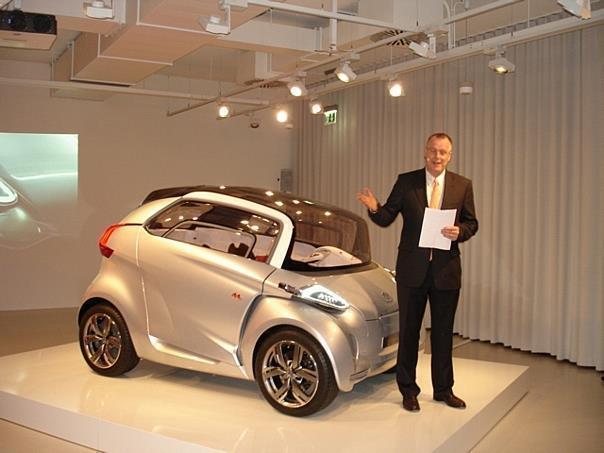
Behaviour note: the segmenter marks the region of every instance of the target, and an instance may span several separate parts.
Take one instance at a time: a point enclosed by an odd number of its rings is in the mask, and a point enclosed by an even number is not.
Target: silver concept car
[[[367,225],[361,217],[342,209],[288,194],[243,187],[202,186],[165,189],[152,192],[139,208],[105,231],[98,244],[103,257],[100,271],[85,293],[79,315],[79,338],[82,354],[92,370],[111,377],[130,371],[141,358],[183,368],[256,381],[265,398],[276,409],[288,415],[307,416],[329,405],[339,391],[350,391],[357,382],[395,366],[398,343],[398,311],[395,282],[390,272],[371,260]]]

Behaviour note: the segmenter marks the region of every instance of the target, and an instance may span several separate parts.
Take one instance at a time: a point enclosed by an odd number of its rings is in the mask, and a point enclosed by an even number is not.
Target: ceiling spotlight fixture
[[[591,18],[591,4],[590,0],[558,0],[557,3],[570,13],[582,19],[586,20]]]
[[[229,117],[231,113],[231,109],[229,105],[227,104],[219,104],[218,109],[218,116],[221,118],[225,118]]]
[[[515,71],[515,65],[510,61],[504,57],[505,53],[505,49],[498,47],[495,53],[495,58],[489,61],[488,67],[494,71],[498,74],[505,74],[510,73]]]
[[[344,60],[335,68],[335,73],[339,80],[345,83],[347,83],[355,80],[357,76],[350,66],[350,62],[348,60]]]
[[[311,114],[315,115],[319,114],[323,112],[323,106],[321,102],[317,99],[312,99],[309,104],[309,107]]]
[[[288,119],[289,119],[289,115],[287,110],[283,108],[279,108],[276,113],[276,118],[277,122],[282,123],[287,123]]]
[[[402,84],[402,81],[394,76],[393,76],[388,80],[387,87],[390,96],[393,97],[398,97],[405,96],[404,88]]]
[[[434,42],[433,46],[427,42],[423,41],[419,43],[413,41],[409,42],[408,47],[417,55],[424,58],[432,59],[436,58],[435,47],[435,38],[431,37],[430,36],[430,40]]]
[[[308,92],[303,81],[304,80],[298,79],[287,84],[287,86],[289,90],[291,95],[296,97],[305,96]]]
[[[115,15],[112,6],[107,6],[103,0],[96,0],[89,2],[84,2],[84,11],[86,15],[91,18],[104,20],[107,19],[112,19]]]
[[[228,0],[221,0],[219,3],[220,10],[224,11],[224,16],[222,17],[216,15],[202,16],[199,19],[199,23],[206,32],[213,34],[219,34],[226,35],[230,33],[231,25],[231,2]]]

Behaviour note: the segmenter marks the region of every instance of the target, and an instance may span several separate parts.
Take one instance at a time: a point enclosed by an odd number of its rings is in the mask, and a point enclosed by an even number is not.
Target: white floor
[[[329,451],[364,452],[370,451],[389,452],[467,451],[483,437],[528,390],[528,367],[455,358],[456,392],[468,402],[468,410],[456,410],[431,400],[429,355],[421,356],[418,368],[419,384],[425,391],[420,395],[421,413],[403,411],[393,375],[381,375],[360,383],[349,393],[340,393],[331,406],[314,416],[301,419],[284,416],[273,409],[263,400],[254,383],[181,370],[144,362],[124,378],[106,378],[91,372],[82,359],[76,343],[0,357],[0,417],[27,427],[101,451],[250,452],[286,451],[290,453]]]

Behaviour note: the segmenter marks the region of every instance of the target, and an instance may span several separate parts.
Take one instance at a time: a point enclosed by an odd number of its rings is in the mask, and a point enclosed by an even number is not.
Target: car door
[[[236,363],[235,354],[244,317],[250,305],[261,292],[264,280],[273,272],[274,267],[262,261],[256,261],[253,251],[259,250],[256,244],[262,243],[263,253],[267,253],[267,242],[273,245],[279,230],[278,223],[248,211],[204,202],[185,201],[169,208],[146,225],[146,230],[140,233],[138,247],[138,259],[143,281],[147,310],[149,335],[171,348],[194,354],[200,359],[210,363],[219,362]]]

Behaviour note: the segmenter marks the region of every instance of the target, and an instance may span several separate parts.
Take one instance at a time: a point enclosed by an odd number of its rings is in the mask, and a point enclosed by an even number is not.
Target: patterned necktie
[[[435,178],[433,184],[432,188],[432,192],[430,200],[429,207],[435,209],[439,209],[441,192],[441,187],[436,179]]]

